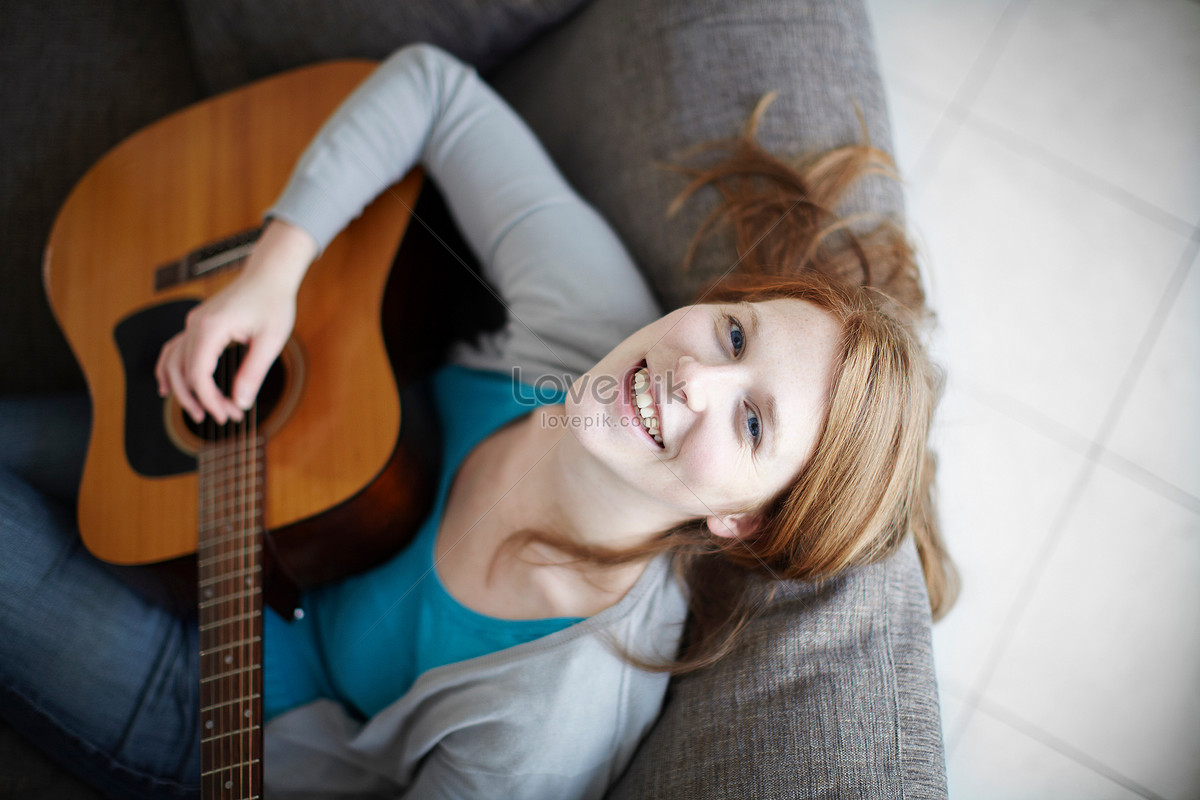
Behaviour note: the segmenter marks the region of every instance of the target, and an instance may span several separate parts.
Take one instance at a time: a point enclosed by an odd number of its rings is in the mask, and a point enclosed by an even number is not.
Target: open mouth
[[[631,368],[628,380],[627,414],[631,417],[631,425],[638,430],[640,435],[661,449],[665,449],[662,434],[662,419],[659,406],[654,397],[652,377],[649,373],[646,362],[643,360]]]

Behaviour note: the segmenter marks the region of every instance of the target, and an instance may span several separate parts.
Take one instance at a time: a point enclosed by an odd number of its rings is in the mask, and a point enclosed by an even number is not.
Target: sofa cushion
[[[416,42],[432,42],[485,72],[575,9],[584,0],[438,0],[434,2],[393,2],[389,0],[312,0],[298,3],[291,0],[180,0],[186,16],[198,71],[208,93],[220,92],[296,66],[338,57],[384,58],[401,45]]]

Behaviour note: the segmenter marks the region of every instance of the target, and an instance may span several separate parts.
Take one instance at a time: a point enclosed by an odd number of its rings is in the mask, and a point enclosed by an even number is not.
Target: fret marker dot
[[[232,781],[228,780],[227,780],[224,785],[225,789],[230,789],[232,786]]]
[[[248,709],[244,711],[244,717],[249,718],[250,718],[252,714],[251,710]]]
[[[205,724],[205,728],[210,730],[214,727],[214,723],[212,720],[208,720]]]
[[[232,656],[230,655],[226,655],[224,660],[226,664],[231,664],[232,662]]]
[[[245,578],[245,585],[247,586],[251,586],[252,584],[252,580],[250,577],[246,577],[248,578]]]
[[[213,590],[210,586],[210,588],[205,589],[205,596],[211,598],[213,595]]]

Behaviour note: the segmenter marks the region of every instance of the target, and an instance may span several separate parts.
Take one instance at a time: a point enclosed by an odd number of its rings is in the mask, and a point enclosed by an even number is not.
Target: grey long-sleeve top
[[[659,315],[659,309],[631,258],[604,220],[567,185],[526,125],[472,70],[435,47],[420,44],[394,53],[337,111],[301,158],[284,193],[267,213],[309,230],[321,249],[379,193],[420,161],[443,192],[456,221],[509,310],[508,325],[476,346],[459,345],[452,360],[467,366],[506,372],[519,365],[530,377],[546,372],[571,380],[591,367],[623,338]],[[668,657],[676,651],[687,603],[665,557],[659,557],[616,605],[559,633],[486,656],[429,670],[408,692],[363,725],[332,700],[320,700],[275,717],[265,730],[264,778],[268,797],[565,798],[598,798],[621,771],[658,714],[667,676],[638,670],[619,658],[606,642],[611,639],[645,657]]]

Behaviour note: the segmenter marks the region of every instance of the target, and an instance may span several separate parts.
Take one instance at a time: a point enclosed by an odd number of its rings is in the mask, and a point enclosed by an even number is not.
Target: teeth
[[[632,385],[634,392],[634,403],[639,412],[643,429],[658,443],[662,445],[662,438],[657,415],[653,405],[653,399],[649,389],[648,374],[646,368],[641,368],[634,376]]]

